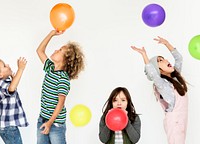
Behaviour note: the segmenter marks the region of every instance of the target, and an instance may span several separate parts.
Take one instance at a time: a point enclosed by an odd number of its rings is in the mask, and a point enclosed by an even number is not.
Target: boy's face
[[[52,61],[55,63],[59,63],[64,61],[65,54],[66,48],[67,47],[62,47],[58,50],[55,50],[53,54],[51,56]]]
[[[0,62],[0,78],[3,78],[4,79],[12,75],[12,71],[8,64],[5,64],[1,59]]]

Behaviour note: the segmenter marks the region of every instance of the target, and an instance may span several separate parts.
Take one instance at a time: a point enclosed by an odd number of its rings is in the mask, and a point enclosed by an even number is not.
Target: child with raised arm
[[[27,127],[28,125],[27,119],[24,111],[22,105],[17,89],[17,87],[19,83],[21,78],[27,62],[25,58],[21,57],[17,60],[18,69],[16,73],[17,74],[13,74],[11,69],[8,64],[5,64],[4,61],[0,60],[0,135],[3,140],[5,144],[22,144],[22,140],[20,132],[18,128],[19,127]]]
[[[172,66],[169,61],[162,56],[156,56],[152,58],[149,61],[149,59],[144,48],[145,47],[139,48],[134,47],[136,46],[131,46],[133,50],[137,51],[138,52],[142,55],[145,65],[145,71],[148,79],[152,81],[153,81],[154,89],[155,94],[157,99],[160,103],[163,108],[165,113],[164,126],[168,141],[168,144],[185,144],[187,124],[188,114],[188,105],[187,86],[185,81],[181,74],[180,74],[182,66],[182,57],[180,53],[165,39],[160,37],[153,39],[156,41],[161,44],[165,45],[171,53],[175,60],[175,64],[176,65]]]
[[[138,142],[140,138],[141,124],[140,118],[139,118],[138,114],[137,114],[132,101],[131,98],[129,91],[124,87],[116,87],[111,93],[108,99],[104,105],[105,109],[104,108],[103,114],[100,120],[99,129],[99,138],[102,143],[109,144],[134,144]],[[113,131],[108,128],[105,121],[105,118],[109,110],[113,109],[111,108],[119,108],[123,110],[127,113],[128,118],[128,122],[126,126],[123,130],[119,131]]]
[[[79,45],[74,42],[70,42],[63,46],[57,50],[48,58],[46,54],[46,49],[47,45],[53,36],[59,35],[64,32],[59,32],[53,29],[45,38],[41,43],[37,49],[37,53],[41,61],[44,65],[45,76],[43,82],[41,96],[41,109],[40,114],[38,119],[37,130],[37,144],[66,144],[66,123],[65,125],[66,117],[66,109],[64,105],[66,97],[70,90],[70,80],[78,78],[78,74],[84,69],[84,56]]]

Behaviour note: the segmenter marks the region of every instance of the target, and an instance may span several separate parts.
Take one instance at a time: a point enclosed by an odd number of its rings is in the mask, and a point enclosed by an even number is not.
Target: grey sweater
[[[153,80],[154,84],[155,85],[157,90],[162,96],[164,100],[168,103],[168,107],[164,110],[167,112],[171,112],[173,110],[175,103],[175,99],[174,88],[172,84],[168,81],[165,79],[161,78],[159,74],[157,73],[155,68],[154,67],[151,63],[145,65],[145,69],[146,75],[148,75]],[[182,64],[182,57],[180,53],[175,49],[174,49],[171,53],[175,60],[175,63],[174,68],[179,72],[181,72]]]
[[[124,144],[134,144],[138,142],[140,138],[141,124],[141,122],[139,117],[138,115],[135,119],[134,123],[130,123],[132,122],[129,120],[127,125],[122,132],[123,134]],[[109,144],[107,143],[111,144],[114,144],[114,137],[115,133],[107,127],[103,118],[102,116],[100,121],[99,128],[99,138],[102,143]]]

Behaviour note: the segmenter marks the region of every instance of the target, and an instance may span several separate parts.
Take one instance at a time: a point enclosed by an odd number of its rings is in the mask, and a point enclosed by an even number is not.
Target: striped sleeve
[[[48,72],[50,70],[50,66],[53,65],[53,62],[48,58],[45,62],[43,70],[46,72]]]
[[[70,82],[68,76],[66,77],[62,77],[59,79],[58,86],[58,94],[64,95],[67,96],[70,90]]]

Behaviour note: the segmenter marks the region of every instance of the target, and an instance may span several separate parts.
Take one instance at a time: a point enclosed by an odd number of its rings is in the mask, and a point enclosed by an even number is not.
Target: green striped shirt
[[[58,95],[62,95],[67,96],[69,92],[70,88],[70,81],[67,72],[63,71],[64,70],[54,71],[54,63],[49,59],[48,58],[45,62],[44,67],[44,71],[46,72],[44,80],[43,79],[41,102],[41,110],[40,114],[43,118],[50,119],[58,103]],[[66,110],[65,105],[55,120],[54,123],[64,123],[66,119]]]

